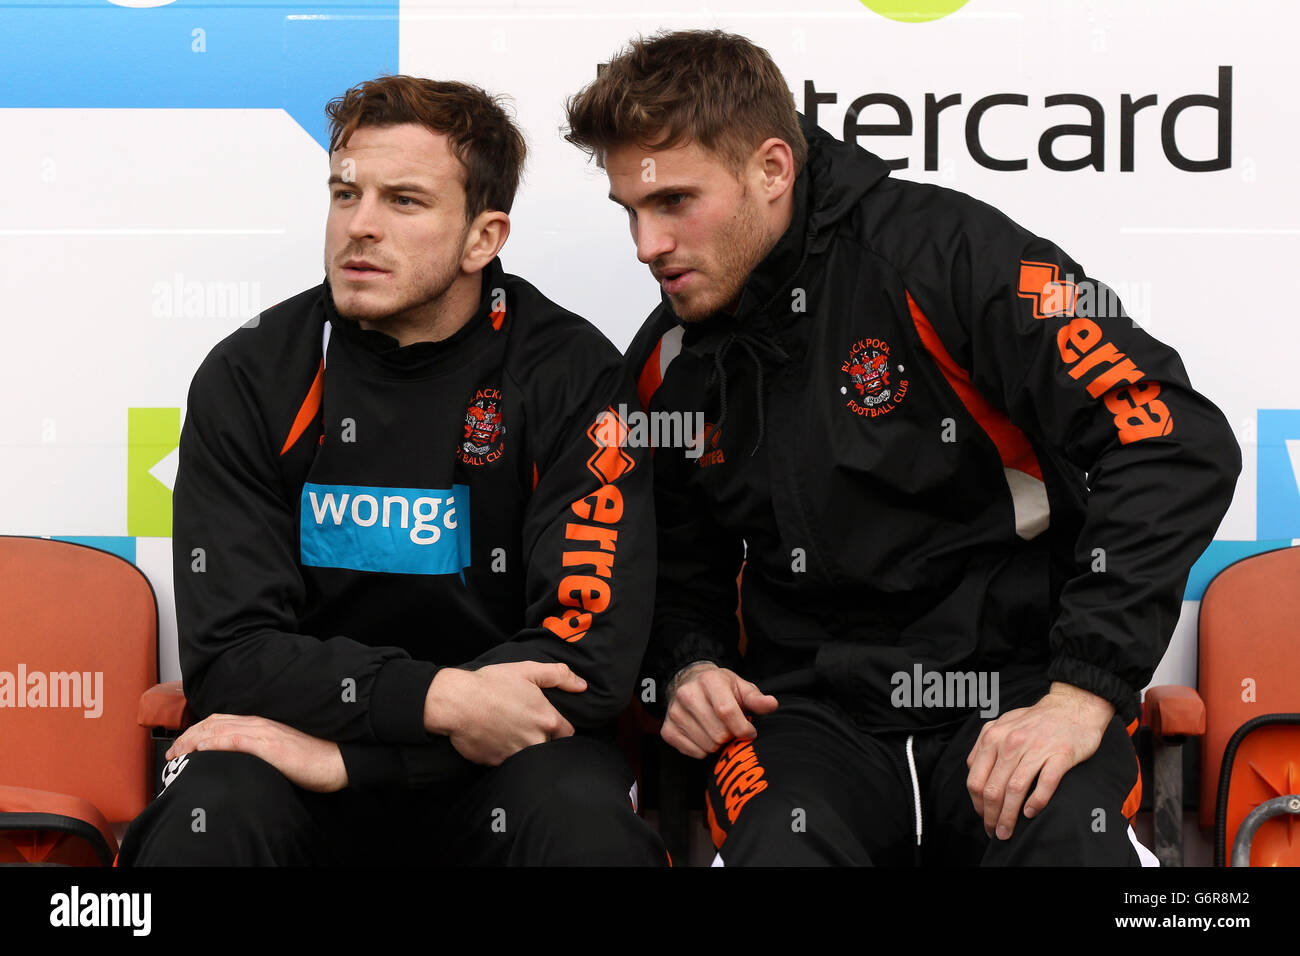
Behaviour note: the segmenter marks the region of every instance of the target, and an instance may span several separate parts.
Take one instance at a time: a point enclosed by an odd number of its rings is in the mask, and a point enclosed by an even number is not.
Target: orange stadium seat
[[[112,864],[118,849],[113,827],[132,820],[149,801],[152,757],[149,735],[137,724],[141,695],[158,681],[157,611],[153,589],[141,570],[116,555],[74,543],[30,537],[0,536],[0,863]]]
[[[1144,700],[1144,716],[1155,740],[1155,811],[1156,853],[1164,866],[1182,864],[1182,742],[1192,736],[1201,740],[1199,824],[1212,832],[1215,865],[1300,866],[1300,547],[1289,547],[1246,558],[1222,570],[1207,588],[1200,607],[1198,689],[1168,686],[1149,689]]]

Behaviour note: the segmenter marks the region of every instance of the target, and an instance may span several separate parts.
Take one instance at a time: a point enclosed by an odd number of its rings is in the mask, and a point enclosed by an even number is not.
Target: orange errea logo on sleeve
[[[1077,291],[1076,284],[1068,279],[1060,281],[1058,265],[1049,263],[1021,260],[1017,294],[1022,298],[1031,300],[1033,304],[1033,313],[1036,318],[1073,315]]]
[[[619,532],[610,526],[620,521],[623,513],[623,498],[614,481],[635,468],[635,462],[624,449],[628,428],[620,416],[611,408],[600,413],[586,434],[597,448],[587,462],[588,469],[602,484],[573,503],[570,509],[581,521],[565,523],[566,550],[562,554],[563,567],[584,569],[583,573],[566,574],[557,587],[557,600],[567,610],[543,620],[542,625],[567,642],[577,642],[589,631],[595,616],[607,610],[612,598],[610,584]]]
[[[1146,380],[1146,375],[1135,363],[1108,341],[1103,341],[1103,332],[1098,324],[1087,318],[1075,318],[1057,332],[1057,342],[1059,353],[1071,378],[1079,380],[1090,373],[1096,373],[1085,388],[1093,398],[1103,397],[1107,409],[1112,413],[1121,445],[1147,438],[1168,435],[1172,430],[1172,417],[1166,404],[1158,399],[1161,389],[1160,383]]]
[[[1034,318],[1064,317],[1072,319],[1057,332],[1058,350],[1071,378],[1079,380],[1090,373],[1094,375],[1085,387],[1092,397],[1101,398],[1112,415],[1121,445],[1146,438],[1168,435],[1172,430],[1172,417],[1166,404],[1159,400],[1160,383],[1147,380],[1145,373],[1111,343],[1103,340],[1101,326],[1077,314],[1099,314],[1093,310],[1092,285],[1086,283],[1082,293],[1071,277],[1061,279],[1058,265],[1021,259],[1017,295],[1032,302]]]

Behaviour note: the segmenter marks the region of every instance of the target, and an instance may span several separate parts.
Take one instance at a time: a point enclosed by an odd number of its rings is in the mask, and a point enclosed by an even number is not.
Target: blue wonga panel
[[[302,565],[365,571],[412,574],[459,574],[471,564],[470,537],[470,488],[458,483],[450,489],[423,489],[315,484],[309,482],[303,485],[300,510],[300,552]]]
[[[183,0],[152,8],[125,8],[106,0],[5,0],[0,6],[0,108],[284,108],[323,148],[328,149],[325,102],[358,83],[399,69],[399,0],[319,0],[300,4],[257,0],[223,0],[213,4]]]

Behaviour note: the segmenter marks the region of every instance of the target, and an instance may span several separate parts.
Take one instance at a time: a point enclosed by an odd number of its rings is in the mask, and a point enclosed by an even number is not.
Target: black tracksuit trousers
[[[118,865],[345,865],[368,866],[475,865],[666,865],[668,857],[656,832],[634,812],[628,793],[634,777],[616,747],[602,739],[575,736],[529,747],[494,768],[485,768],[455,783],[417,789],[397,787],[319,794],[298,788],[269,764],[249,754],[212,751],[194,752],[157,798],[131,823],[123,842]]]
[[[1132,743],[1119,717],[1112,718],[1096,754],[1067,772],[1045,809],[1031,819],[1020,814],[1009,840],[990,839],[966,789],[967,758],[987,720],[977,714],[957,725],[912,733],[910,766],[907,733],[868,734],[835,704],[808,697],[778,694],[779,708],[771,714],[750,717],[758,735],[751,741],[733,741],[718,752],[707,780],[706,813],[723,865],[925,865],[958,866],[982,865],[1129,866],[1141,863],[1128,829],[1140,795],[1138,763]],[[1046,683],[1004,693],[1005,710],[1032,705],[1048,690]]]

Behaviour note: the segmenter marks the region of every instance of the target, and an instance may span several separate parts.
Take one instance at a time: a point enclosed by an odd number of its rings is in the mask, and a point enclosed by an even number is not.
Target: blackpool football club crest
[[[845,405],[855,414],[867,418],[874,418],[892,411],[905,398],[909,383],[902,375],[905,366],[892,360],[888,343],[881,338],[864,338],[854,343],[850,348],[848,356],[841,366],[841,372],[847,376],[847,383],[840,386],[840,393],[846,397]]]
[[[480,466],[494,461],[501,457],[506,429],[503,418],[504,403],[499,388],[487,387],[478,389],[466,410],[462,436],[457,449],[457,456],[464,464]]]

